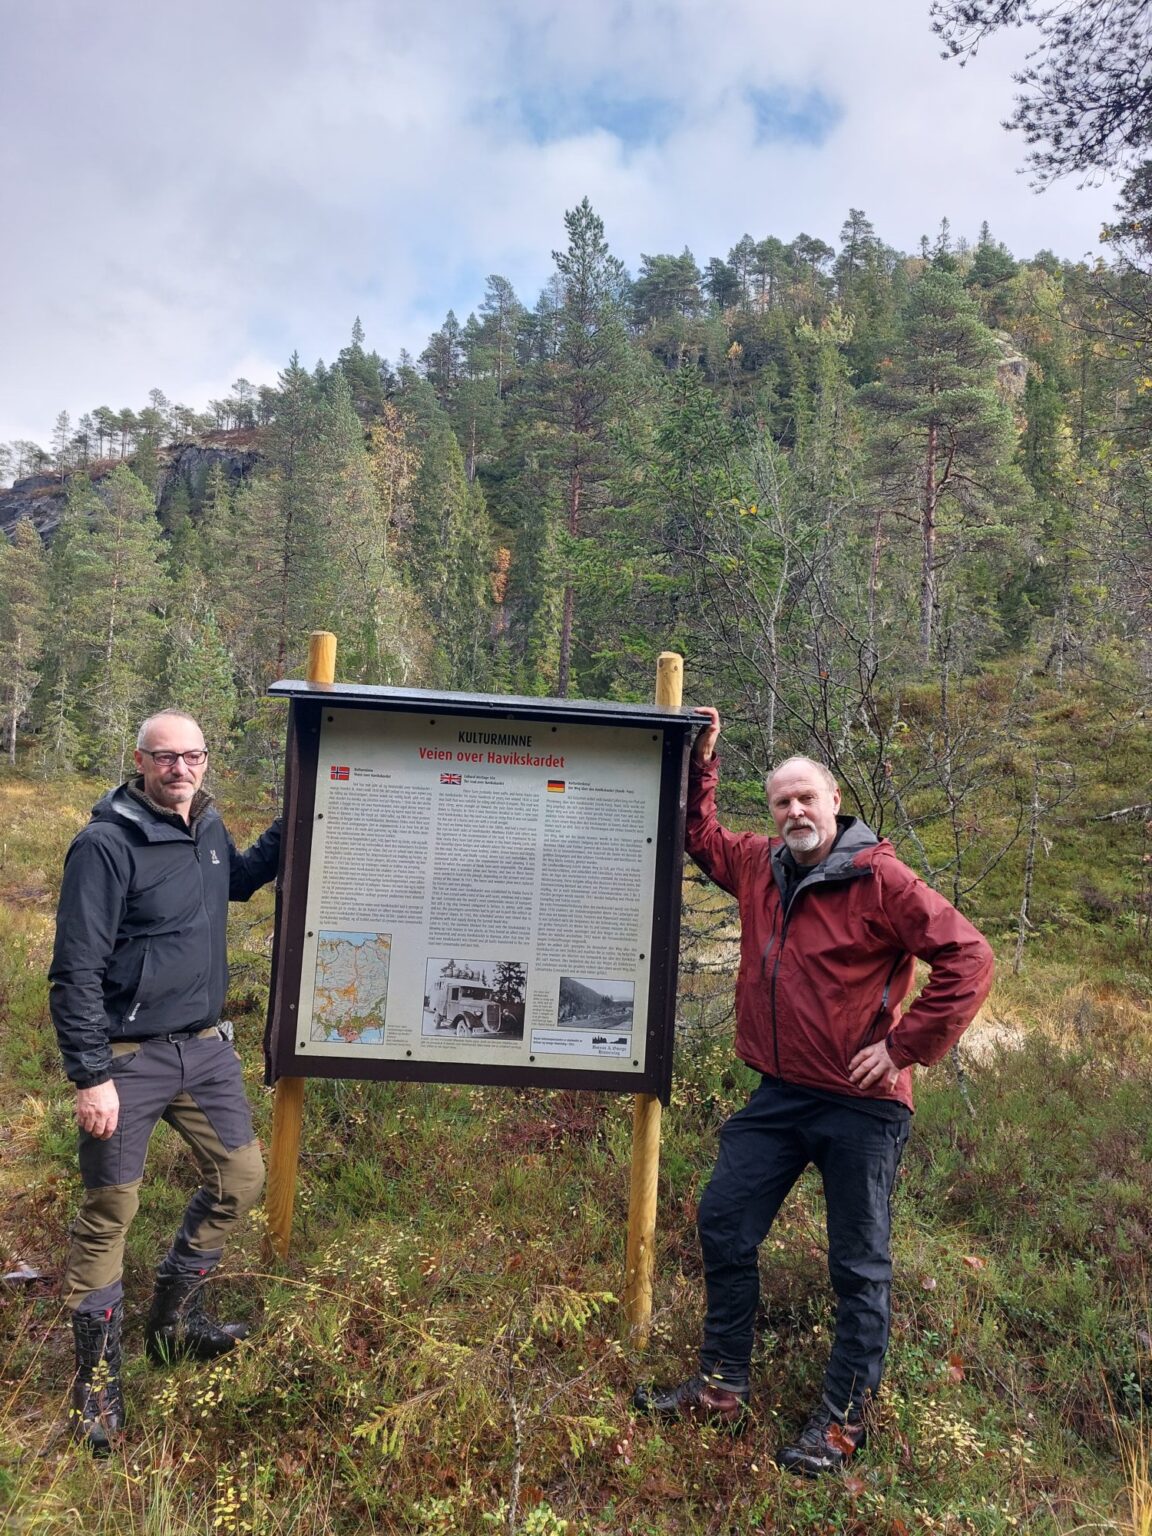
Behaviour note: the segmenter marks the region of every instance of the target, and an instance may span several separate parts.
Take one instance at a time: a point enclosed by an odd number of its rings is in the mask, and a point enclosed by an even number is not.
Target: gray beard
[[[793,853],[809,853],[819,846],[821,839],[818,831],[814,829],[808,830],[801,829],[783,834],[786,844]]]

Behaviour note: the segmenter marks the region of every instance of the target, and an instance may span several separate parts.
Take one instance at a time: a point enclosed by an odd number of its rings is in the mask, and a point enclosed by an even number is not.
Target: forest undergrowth
[[[809,1484],[776,1471],[772,1452],[816,1399],[832,1323],[819,1184],[806,1174],[764,1247],[753,1425],[743,1437],[638,1420],[629,1403],[637,1379],[677,1379],[692,1367],[703,1305],[694,1213],[722,1119],[741,1103],[753,1077],[730,1054],[731,951],[715,896],[688,882],[676,1082],[663,1130],[653,1338],[644,1355],[629,1343],[621,1306],[631,1135],[631,1101],[592,1094],[333,1081],[309,1083],[294,1236],[288,1261],[269,1261],[258,1221],[231,1247],[211,1294],[212,1310],[257,1323],[249,1341],[215,1365],[157,1371],[143,1360],[142,1331],[152,1272],[188,1196],[190,1164],[178,1139],[160,1127],[128,1249],[125,1391],[131,1420],[120,1455],[96,1465],[64,1433],[72,1345],[56,1287],[77,1191],[70,1092],[60,1070],[45,999],[54,899],[64,849],[101,786],[91,781],[0,777],[0,1407],[0,1511],[12,1536],[140,1532],[155,1536],[493,1533],[588,1536],[812,1532],[898,1536],[1103,1531],[1149,1536],[1152,1363],[1152,1060],[1146,914],[1138,904],[1143,856],[1140,829],[1100,819],[1117,801],[1090,730],[1079,732],[1081,800],[1048,828],[1049,860],[1019,974],[1012,969],[1020,860],[1001,866],[977,913],[1001,953],[1000,980],[962,1058],[918,1075],[918,1114],[896,1194],[894,1334],[873,1438],[844,1475]],[[272,913],[269,893],[233,913],[231,1003],[261,1136],[272,1122],[260,1055]],[[268,816],[241,784],[223,784],[221,800],[238,843]],[[1148,759],[1144,739],[1120,771]]]

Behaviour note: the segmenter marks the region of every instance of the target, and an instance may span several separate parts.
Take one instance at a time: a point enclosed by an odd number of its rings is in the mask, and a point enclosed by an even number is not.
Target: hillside
[[[770,1454],[815,1391],[830,1326],[820,1194],[808,1176],[790,1199],[765,1253],[753,1425],[741,1439],[638,1421],[628,1403],[637,1378],[675,1379],[692,1357],[702,1299],[693,1214],[721,1119],[742,1101],[751,1077],[731,1056],[731,975],[711,934],[731,924],[731,905],[689,878],[674,1102],[664,1118],[653,1346],[643,1357],[628,1345],[620,1307],[631,1132],[629,1101],[595,1095],[316,1081],[309,1085],[293,1251],[287,1263],[266,1260],[257,1223],[231,1249],[212,1304],[258,1324],[250,1342],[222,1363],[158,1373],[144,1363],[139,1338],[153,1264],[184,1202],[189,1168],[180,1143],[160,1130],[128,1256],[127,1394],[132,1418],[123,1460],[96,1467],[61,1435],[71,1347],[54,1288],[76,1195],[69,1099],[47,1022],[45,984],[54,894],[64,847],[101,785],[0,777],[0,818],[7,829],[0,878],[0,1002],[6,1014],[0,1106],[0,1381],[0,1503],[8,1532],[70,1533],[236,1531],[477,1536],[494,1528],[555,1536],[720,1536],[756,1531],[1067,1533],[1087,1527],[1125,1530],[1129,1495],[1149,1492],[1122,1457],[1138,1456],[1152,1392],[1145,1256],[1152,1231],[1152,1157],[1147,1106],[1152,1085],[1146,920],[1121,910],[1120,883],[1084,911],[1080,883],[1137,855],[1131,825],[1096,820],[1095,808],[1148,752],[1141,726],[1089,797],[1047,828],[1055,869],[1021,977],[1002,942],[1000,980],[958,1075],[948,1062],[919,1076],[917,1122],[897,1195],[895,1326],[877,1432],[848,1476],[810,1486],[775,1471]],[[231,1001],[262,1136],[271,1124],[259,1053],[272,905],[266,894],[253,911],[233,909]],[[1113,723],[1085,709],[1059,743],[1085,777]],[[250,786],[225,783],[225,814],[241,842],[267,815]]]
[[[1152,284],[1140,247],[1094,268],[941,235],[899,253],[853,208],[835,248],[811,237],[741,236],[723,259],[653,254],[627,274],[587,201],[569,212],[551,283],[528,303],[495,275],[465,322],[450,313],[418,358],[371,352],[358,325],[331,363],[288,361],[275,388],[241,381],[202,415],[155,392],[139,411],[91,410],[48,451],[13,444],[0,553],[0,812],[1,1240],[4,1260],[0,1495],[15,1533],[125,1530],[508,1536],[730,1536],[756,1531],[983,1536],[1107,1529],[1147,1536],[1152,1184],[1149,943],[1152,939],[1152,441],[1146,359],[1152,336]],[[138,1351],[148,1269],[183,1204],[184,1157],[161,1136],[128,1255],[131,1434],[126,1460],[96,1473],[58,1435],[69,1363],[54,1285],[74,1198],[70,1106],[47,1021],[44,979],[62,854],[100,788],[125,773],[139,718],[167,703],[196,713],[235,832],[257,829],[280,793],[285,724],[268,682],[300,673],[310,630],[335,631],[341,681],[647,701],[659,651],[685,655],[687,699],[720,709],[723,816],[733,827],[763,826],[763,775],[794,751],[829,763],[846,801],[987,932],[999,954],[999,981],[966,1055],[921,1074],[916,1130],[897,1191],[897,1326],[875,1444],[849,1476],[808,1489],[776,1475],[770,1452],[812,1398],[829,1329],[820,1193],[803,1180],[766,1250],[754,1426],[741,1441],[637,1422],[628,1404],[635,1379],[683,1373],[701,1317],[695,1206],[719,1125],[750,1085],[731,1052],[733,906],[688,871],[674,1099],[663,1133],[654,1343],[641,1359],[619,1320],[631,1107],[599,1096],[312,1082],[294,1250],[286,1265],[265,1260],[257,1226],[230,1253],[219,1299],[260,1323],[249,1347],[202,1373],[153,1374]],[[271,1122],[258,1061],[271,933],[270,898],[232,921],[233,1014],[263,1135]]]
[[[318,626],[338,631],[348,679],[528,693],[644,698],[656,652],[678,648],[730,723],[731,766],[751,782],[772,755],[802,749],[833,761],[871,818],[906,823],[900,808],[933,774],[949,797],[946,731],[934,764],[908,751],[904,700],[945,699],[957,683],[1011,663],[1059,681],[1075,668],[1101,679],[1118,665],[1137,704],[1146,692],[1152,560],[1148,395],[1143,359],[1152,329],[1152,287],[1130,239],[1099,266],[1011,254],[985,225],[974,242],[942,230],[914,255],[893,249],[860,209],[849,210],[836,247],[809,236],[741,235],[724,257],[654,254],[626,273],[588,200],[568,212],[552,283],[532,302],[494,274],[466,320],[450,312],[417,358],[370,351],[359,323],[333,360],[306,370],[293,356],[274,387],[241,381],[201,413],[152,390],[147,406],[62,419],[52,451],[24,442],[3,448],[18,485],[0,495],[0,643],[18,659],[1,690],[4,745],[52,771],[119,764],[132,718],[161,702],[209,695],[214,733],[248,767],[268,759],[264,686],[300,666],[305,635]]]

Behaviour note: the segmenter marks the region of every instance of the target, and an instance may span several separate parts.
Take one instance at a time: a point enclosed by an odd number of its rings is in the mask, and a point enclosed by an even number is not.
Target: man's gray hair
[[[166,708],[149,716],[141,723],[136,740],[136,746],[138,750],[144,750],[143,743],[147,738],[150,728],[153,723],[162,719],[173,718],[185,720],[200,729],[199,722],[191,715],[184,711],[174,708]]]
[[[795,764],[801,764],[813,770],[824,783],[827,788],[834,791],[839,788],[835,777],[826,765],[804,755],[795,755],[782,761],[770,772],[765,781],[765,793],[769,794],[771,784],[774,778],[785,768]]]

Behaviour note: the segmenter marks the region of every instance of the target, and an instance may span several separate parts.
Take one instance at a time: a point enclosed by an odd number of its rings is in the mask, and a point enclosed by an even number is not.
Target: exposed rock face
[[[259,432],[248,429],[211,433],[199,438],[166,445],[159,450],[160,479],[157,494],[157,508],[164,506],[179,479],[184,479],[193,500],[202,492],[204,483],[212,467],[219,466],[233,486],[246,479],[260,459]],[[23,518],[29,519],[45,541],[49,541],[60,521],[71,474],[42,473],[19,480],[9,489],[0,489],[0,531],[7,535],[15,523]],[[121,460],[105,459],[88,464],[86,471],[96,490]]]
[[[210,434],[203,438],[172,445],[164,451],[161,459],[163,476],[158,496],[158,504],[164,504],[179,477],[184,480],[193,499],[202,492],[204,483],[213,468],[219,466],[233,486],[246,479],[260,459],[259,433],[251,428]]]
[[[9,490],[0,490],[0,530],[6,535],[16,522],[22,519],[29,519],[43,538],[47,539],[58,524],[66,490],[66,483],[62,484],[58,476],[35,475],[16,482]]]
[[[1029,372],[1029,361],[1021,354],[1009,337],[995,332],[995,338],[1000,354],[997,364],[997,388],[1002,400],[1011,406],[1016,406],[1022,400]]]

